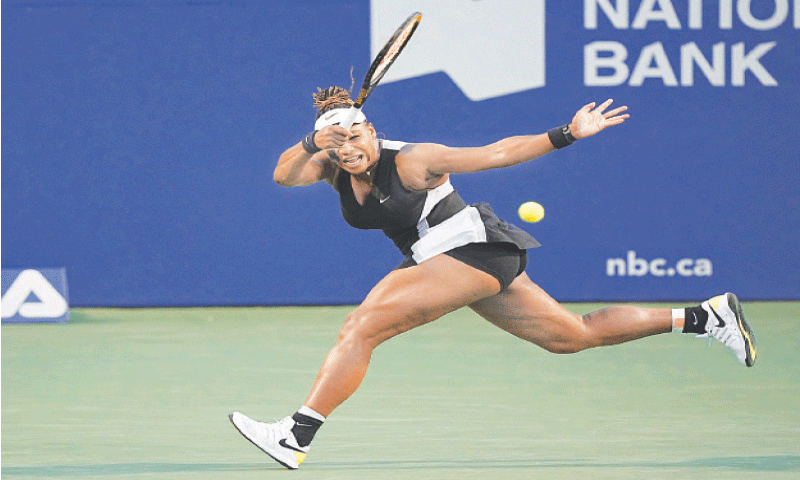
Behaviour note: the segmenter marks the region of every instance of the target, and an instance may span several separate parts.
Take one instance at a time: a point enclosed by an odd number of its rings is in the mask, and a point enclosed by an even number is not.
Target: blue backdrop
[[[410,46],[366,104],[365,113],[387,139],[469,146],[491,143],[506,136],[541,132],[566,123],[582,104],[611,97],[631,108],[629,122],[547,156],[513,168],[452,177],[453,184],[468,202],[488,201],[503,218],[528,229],[544,246],[531,252],[527,273],[558,300],[697,300],[728,290],[745,299],[800,299],[800,33],[800,0],[675,0],[618,2],[613,0],[499,2],[455,0],[396,2],[390,0],[302,1],[2,1],[2,267],[66,267],[72,306],[100,306],[334,304],[360,302],[373,284],[402,260],[382,233],[351,230],[340,216],[336,194],[325,184],[289,189],[272,183],[272,171],[281,152],[301,139],[313,127],[312,91],[335,84],[349,87],[351,66],[358,86],[377,45],[414,9],[423,12],[423,21]],[[524,224],[515,216],[518,205],[531,200],[545,205],[546,217],[537,224]]]

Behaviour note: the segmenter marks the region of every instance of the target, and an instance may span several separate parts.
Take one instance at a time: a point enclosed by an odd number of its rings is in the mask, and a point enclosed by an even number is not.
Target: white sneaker
[[[727,293],[712,298],[702,303],[701,307],[710,314],[705,328],[708,336],[715,338],[733,351],[740,363],[750,368],[754,365],[756,358],[756,347],[754,335],[744,318],[738,298],[732,293]]]
[[[278,422],[270,423],[264,423],[256,421],[238,412],[228,415],[232,423],[243,436],[283,466],[290,469],[297,469],[306,457],[311,446],[300,447],[291,429],[295,423],[292,417],[287,417]]]

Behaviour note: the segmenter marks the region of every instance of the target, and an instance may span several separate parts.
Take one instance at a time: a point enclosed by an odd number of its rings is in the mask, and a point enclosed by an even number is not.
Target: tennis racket
[[[351,127],[358,113],[366,100],[394,62],[410,39],[417,27],[422,17],[421,13],[415,12],[405,20],[376,56],[371,65],[366,75],[360,91],[351,110],[343,120],[340,125],[348,129]]]

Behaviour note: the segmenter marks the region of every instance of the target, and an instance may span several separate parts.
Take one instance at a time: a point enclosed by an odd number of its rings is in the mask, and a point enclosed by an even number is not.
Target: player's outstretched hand
[[[573,136],[577,139],[585,138],[595,134],[610,126],[617,125],[625,121],[630,115],[621,113],[627,110],[627,106],[622,106],[606,112],[605,110],[610,106],[613,100],[609,99],[596,107],[596,102],[592,102],[582,107],[574,116],[570,124],[570,130]]]

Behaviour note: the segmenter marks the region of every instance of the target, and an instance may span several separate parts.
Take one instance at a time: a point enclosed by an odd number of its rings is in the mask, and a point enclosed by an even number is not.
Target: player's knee
[[[557,338],[552,339],[543,346],[546,350],[556,354],[574,354],[595,346],[595,340],[593,337],[593,332],[586,326],[585,318],[581,318],[578,328],[574,328]]]
[[[577,353],[587,348],[586,346],[580,343],[573,341],[561,341],[557,342],[553,342],[544,346],[545,349],[550,352],[556,354],[572,354]]]
[[[373,348],[381,343],[380,336],[380,331],[378,324],[375,320],[375,315],[368,309],[357,308],[348,314],[337,338],[337,344],[352,345],[357,345],[361,346],[368,345]]]
[[[364,338],[366,330],[366,324],[363,320],[363,317],[356,312],[358,311],[349,312],[345,318],[344,323],[339,332],[337,339],[337,343],[343,343],[357,341]]]

